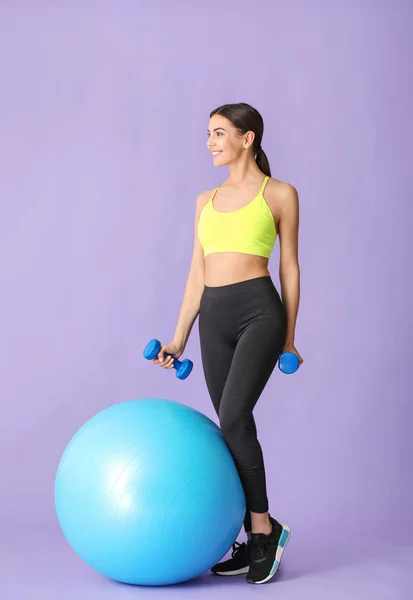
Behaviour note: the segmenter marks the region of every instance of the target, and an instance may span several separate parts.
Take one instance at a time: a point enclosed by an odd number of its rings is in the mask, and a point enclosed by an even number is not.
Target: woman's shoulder
[[[268,182],[266,189],[274,194],[283,195],[287,195],[292,193],[296,191],[295,187],[290,183],[271,177],[269,177]]]
[[[209,200],[212,196],[215,191],[216,188],[209,190],[205,190],[198,195],[197,199],[197,203],[198,207],[202,208]]]
[[[291,211],[296,212],[298,207],[298,194],[296,189],[292,184],[272,178],[269,178],[264,194],[266,202],[278,223],[282,215],[291,213]]]
[[[265,195],[266,199],[271,203],[280,204],[293,202],[298,199],[298,193],[295,187],[290,183],[286,182],[270,177],[267,184],[265,191]]]

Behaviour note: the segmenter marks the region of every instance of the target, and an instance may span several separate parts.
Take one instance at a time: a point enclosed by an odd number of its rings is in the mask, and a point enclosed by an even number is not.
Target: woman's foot
[[[250,567],[246,579],[247,583],[256,584],[267,583],[276,573],[279,567],[282,555],[290,536],[290,528],[286,525],[282,525],[270,516],[271,526],[271,532],[267,535],[263,533],[253,533],[251,541],[249,545],[250,555]]]
[[[235,542],[232,547],[232,557],[225,561],[218,563],[213,567],[211,568],[211,572],[217,575],[230,576],[245,574],[249,572],[250,562],[250,555],[249,544]]]

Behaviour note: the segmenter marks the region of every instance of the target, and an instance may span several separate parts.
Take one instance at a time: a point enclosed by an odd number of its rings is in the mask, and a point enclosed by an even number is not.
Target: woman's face
[[[216,166],[224,166],[238,159],[243,152],[244,136],[240,135],[231,122],[221,115],[217,114],[212,116],[209,122],[207,144],[208,150],[212,153],[213,163]]]

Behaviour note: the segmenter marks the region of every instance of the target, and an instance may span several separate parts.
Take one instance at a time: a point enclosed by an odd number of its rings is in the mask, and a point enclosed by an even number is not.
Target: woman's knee
[[[220,427],[224,437],[236,436],[244,433],[251,432],[256,433],[255,424],[252,413],[242,413],[238,411],[231,411],[220,410],[219,415]]]

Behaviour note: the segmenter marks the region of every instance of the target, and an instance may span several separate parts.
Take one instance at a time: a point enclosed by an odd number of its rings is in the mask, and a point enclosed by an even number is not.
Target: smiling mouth
[[[213,157],[214,156],[217,156],[223,152],[221,151],[215,151],[217,152],[212,152]]]

